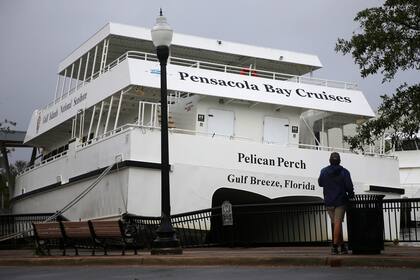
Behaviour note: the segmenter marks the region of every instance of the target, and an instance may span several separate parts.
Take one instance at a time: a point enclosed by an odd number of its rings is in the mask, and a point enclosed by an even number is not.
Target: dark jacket
[[[324,200],[326,206],[339,206],[346,205],[349,199],[354,196],[353,184],[348,170],[344,168],[340,165],[331,165],[322,169],[318,181],[319,186],[323,188]]]

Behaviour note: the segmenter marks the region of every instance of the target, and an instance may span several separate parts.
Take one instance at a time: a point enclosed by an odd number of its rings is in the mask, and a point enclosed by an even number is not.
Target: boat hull
[[[78,145],[70,145],[67,154],[44,165],[39,166],[18,177],[13,202],[13,212],[18,213],[49,212],[58,211],[93,182],[105,167],[114,164],[113,170],[86,196],[64,215],[68,218],[77,220],[118,215],[125,212],[145,216],[160,216],[160,172],[159,168],[160,154],[160,131],[137,128],[130,128],[100,141]],[[174,214],[209,208],[215,206],[213,200],[216,191],[225,188],[256,194],[270,200],[287,197],[308,197],[318,200],[322,198],[322,190],[317,183],[320,170],[327,165],[330,152],[237,140],[223,137],[213,137],[170,133],[170,160],[171,166],[170,179],[171,209]],[[392,158],[366,156],[342,153],[342,164],[351,172],[356,193],[363,193],[369,190],[369,185],[392,187],[399,186],[398,161]]]

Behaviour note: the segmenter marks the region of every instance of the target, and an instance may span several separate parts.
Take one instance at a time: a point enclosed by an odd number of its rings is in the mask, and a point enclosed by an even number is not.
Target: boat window
[[[64,145],[55,149],[52,151],[48,153],[42,157],[42,160],[45,160],[52,157],[56,155],[64,152],[68,150],[68,144],[67,144],[65,145]]]
[[[399,143],[396,145],[395,150],[398,151],[404,151],[415,150],[419,150],[420,146],[420,139],[406,139],[408,140],[403,140]]]

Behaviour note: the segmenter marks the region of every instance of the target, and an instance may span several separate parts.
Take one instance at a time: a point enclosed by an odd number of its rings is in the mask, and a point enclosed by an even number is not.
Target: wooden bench
[[[128,244],[131,243],[133,247],[135,255],[137,255],[137,246],[136,241],[135,232],[129,232],[124,226],[121,220],[115,221],[98,221],[92,220],[88,222],[93,240],[95,244],[93,255],[95,252],[96,244],[104,249],[104,254],[107,255],[107,250],[110,245],[122,245],[122,255],[125,255],[125,250]]]
[[[82,221],[80,222],[66,221],[43,223],[33,223],[36,246],[43,254],[46,249],[49,256],[50,254],[50,248],[59,246],[63,251],[63,255],[66,255],[66,248],[73,247],[75,251],[75,255],[79,255],[79,248],[92,248],[92,255],[95,255],[96,248],[102,247],[106,256],[108,249],[111,245],[122,246],[122,255],[125,255],[125,250],[128,245],[132,245],[135,253],[137,256],[136,230],[125,227],[121,220],[107,221],[92,221]]]
[[[78,250],[80,248],[91,248],[93,247],[92,251],[92,255],[94,255],[95,243],[92,237],[88,221],[75,222],[73,221],[63,221],[59,223],[61,225],[64,247],[70,246],[74,248],[75,252],[75,255],[79,255]]]
[[[59,222],[50,222],[46,223],[32,223],[33,228],[34,232],[36,247],[41,253],[44,253],[44,249],[46,249],[49,256],[50,254],[50,247],[56,247],[57,243],[63,250],[63,255],[65,255],[65,247],[63,242],[63,238],[61,226]]]

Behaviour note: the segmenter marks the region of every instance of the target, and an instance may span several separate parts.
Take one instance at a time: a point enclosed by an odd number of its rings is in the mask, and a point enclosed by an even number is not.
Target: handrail
[[[39,166],[44,165],[62,157],[68,154],[68,150],[66,150],[62,152],[50,157],[43,160],[41,162],[35,163],[32,165],[27,167],[18,173],[17,176],[19,176],[25,173],[38,167]]]
[[[318,145],[306,144],[301,143],[297,144],[288,144],[290,145],[294,145],[305,148],[314,148],[319,150],[334,151],[346,152],[350,153],[353,151],[350,149],[346,148],[334,147]]]
[[[294,75],[257,69],[252,69],[252,71],[248,71],[247,75],[257,77],[299,83],[318,85],[329,87],[349,89],[352,90],[357,89],[357,84],[343,81],[323,79],[303,76]],[[158,61],[157,54],[134,51],[128,51],[123,54],[100,70],[94,73],[81,82],[77,81],[75,86],[62,96],[55,99],[55,100],[41,109],[46,109],[63,100],[69,95],[82,87],[86,84],[94,80],[103,74],[107,72],[128,58],[138,59],[148,61]],[[243,75],[244,67],[221,64],[196,60],[174,57],[170,56],[167,63],[175,65],[195,68]]]

